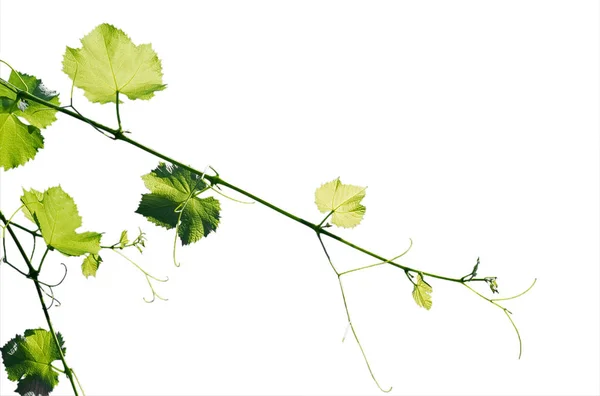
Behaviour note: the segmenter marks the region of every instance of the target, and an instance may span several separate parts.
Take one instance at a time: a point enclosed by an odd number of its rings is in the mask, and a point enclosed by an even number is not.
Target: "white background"
[[[162,60],[166,89],[149,102],[125,102],[121,118],[135,139],[201,169],[212,164],[223,178],[312,221],[322,219],[313,202],[315,187],[338,176],[346,183],[368,186],[364,221],[357,229],[339,231],[339,235],[388,257],[402,252],[412,237],[415,246],[401,263],[432,272],[460,278],[481,257],[480,275],[497,275],[502,297],[518,293],[537,278],[539,284],[525,297],[507,302],[524,340],[523,357],[519,362],[517,338],[504,313],[459,285],[432,279],[434,305],[430,312],[416,306],[411,296],[412,287],[401,270],[383,267],[348,275],[345,285],[353,320],[379,381],[399,395],[598,395],[599,321],[598,1],[217,2],[149,1],[1,1],[0,56],[19,70],[38,76],[68,104],[70,81],[60,70],[65,46],[78,47],[80,38],[104,21],[125,30],[137,45],[150,42]],[[338,285],[313,232],[263,207],[224,201],[219,232],[178,252],[182,266],[175,269],[170,258],[173,233],[150,224],[134,212],[145,188],[139,176],[156,167],[158,160],[125,144],[109,140],[82,123],[63,115],[45,134],[45,147],[32,163],[1,175],[1,209],[8,214],[18,207],[22,187],[41,190],[60,184],[77,201],[85,230],[104,231],[104,243],[116,241],[122,229],[144,228],[150,244],[143,256],[130,252],[136,261],[157,276],[168,276],[171,281],[156,286],[169,302],[143,303],[149,292],[142,274],[118,256],[106,251],[97,278],[84,279],[79,261],[54,254],[44,266],[48,283],[60,279],[62,261],[70,267],[66,281],[54,291],[64,305],[51,309],[54,325],[66,338],[68,362],[75,368],[88,395],[307,394],[379,394],[353,338],[340,342],[347,324]],[[32,284],[5,265],[0,267],[0,344],[28,328],[46,327]],[[114,106],[90,104],[77,89],[74,103],[85,115],[115,127]],[[350,268],[374,262],[358,253],[328,243],[336,266]],[[0,394],[9,396],[16,386],[1,372]],[[54,394],[72,394],[64,376]],[[8,252],[18,262],[15,249]]]

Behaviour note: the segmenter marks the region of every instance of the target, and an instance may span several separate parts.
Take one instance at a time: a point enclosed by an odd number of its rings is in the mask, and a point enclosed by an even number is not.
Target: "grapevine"
[[[61,105],[58,94],[48,89],[38,78],[16,70],[4,60],[0,60],[12,70],[8,79],[0,78],[0,167],[7,171],[24,165],[33,160],[44,144],[43,130],[55,123],[57,112],[87,124],[92,130],[154,156],[159,160],[157,166],[141,177],[148,191],[142,195],[136,212],[155,225],[171,231],[174,237],[173,256],[174,265],[179,266],[176,256],[177,241],[186,246],[195,243],[217,231],[221,216],[220,199],[231,199],[237,202],[248,203],[231,197],[229,191],[241,195],[309,229],[313,232],[328,264],[337,278],[349,329],[359,347],[368,372],[377,387],[384,392],[389,392],[393,387],[382,385],[371,366],[352,319],[343,284],[343,277],[380,266],[391,266],[402,272],[413,288],[412,296],[416,304],[426,310],[433,309],[433,281],[445,281],[463,286],[502,311],[515,331],[519,349],[518,358],[522,353],[521,335],[504,302],[524,295],[534,286],[535,281],[523,292],[511,297],[493,298],[499,291],[497,277],[480,275],[479,257],[465,276],[440,275],[404,265],[399,260],[411,250],[412,239],[403,252],[394,257],[386,257],[339,236],[331,230],[335,228],[354,228],[360,224],[366,212],[362,201],[366,195],[366,187],[343,183],[340,178],[325,182],[315,190],[315,205],[323,216],[321,222],[315,223],[296,215],[224,179],[214,168],[198,169],[145,145],[131,137],[131,132],[122,127],[122,100],[149,100],[164,89],[161,61],[149,44],[135,45],[123,31],[109,24],[101,24],[81,39],[81,48],[67,48],[63,58],[63,71],[73,80],[69,105]],[[0,264],[8,266],[33,283],[48,327],[28,329],[3,343],[2,358],[9,379],[17,383],[16,393],[50,394],[62,375],[66,376],[75,395],[85,394],[74,370],[67,362],[66,341],[53,325],[48,311],[55,304],[59,304],[54,289],[59,286],[67,275],[68,266],[64,265],[64,277],[59,283],[48,283],[42,279],[43,265],[49,256],[59,253],[66,257],[80,257],[82,275],[93,278],[106,259],[106,253],[113,252],[132,264],[145,278],[152,295],[144,301],[167,300],[157,290],[157,286],[169,280],[149,273],[125,252],[142,252],[147,241],[141,229],[133,240],[126,229],[113,238],[113,243],[103,244],[104,234],[93,231],[79,231],[82,221],[73,198],[58,185],[42,191],[24,185],[23,195],[11,212],[0,211],[0,221],[2,225],[2,253]],[[117,127],[113,128],[83,115],[73,104],[73,91],[80,88],[92,103],[114,104]],[[375,260],[372,264],[341,272],[327,247],[329,243],[341,244]],[[27,252],[22,240],[24,235],[33,239],[32,250]],[[11,242],[18,251],[19,257],[9,257],[7,247]],[[474,287],[479,284],[487,286],[493,297],[488,297]],[[38,244],[44,245],[42,257],[35,263],[35,251]],[[20,215],[29,223],[14,220]],[[59,360],[62,368],[55,365]]]

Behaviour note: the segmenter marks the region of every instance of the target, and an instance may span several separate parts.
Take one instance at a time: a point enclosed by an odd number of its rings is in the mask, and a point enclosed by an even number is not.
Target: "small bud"
[[[494,277],[488,277],[490,278],[485,278],[485,281],[488,283],[490,288],[493,293],[499,293],[498,289],[498,285],[496,279],[498,278]]]

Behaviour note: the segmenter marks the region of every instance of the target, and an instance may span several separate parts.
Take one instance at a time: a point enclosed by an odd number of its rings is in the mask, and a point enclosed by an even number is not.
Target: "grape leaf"
[[[12,169],[24,164],[35,157],[38,150],[42,148],[44,140],[38,128],[32,125],[26,125],[13,114],[2,113],[0,109],[0,168],[7,170]]]
[[[12,71],[10,76],[8,82],[20,89],[27,91],[31,94],[39,98],[54,104],[60,106],[59,98],[57,93],[48,89],[41,80],[33,76],[18,72]],[[56,110],[47,107],[34,101],[30,100],[26,102],[26,106],[20,106],[24,109],[17,108],[10,112],[17,116],[24,118],[30,124],[41,129],[45,128],[52,124],[56,119]],[[17,94],[0,84],[0,96],[13,100],[17,99]]]
[[[139,99],[147,100],[153,97],[155,92],[167,88],[162,82],[162,69],[161,62],[149,43],[135,46],[130,38],[121,30],[109,24],[101,24],[81,39],[82,47],[77,49],[67,47],[63,60],[63,70],[74,82],[75,86],[83,89],[87,98],[93,102],[103,103],[116,102],[116,92],[122,93],[132,100]]]
[[[424,281],[420,274],[417,274],[417,281],[414,286],[413,293],[413,297],[416,303],[427,310],[430,310],[432,306],[432,297],[431,299],[432,287],[428,283]]]
[[[143,195],[138,208],[135,212],[145,216],[150,221],[160,226],[170,229],[178,227],[178,235],[183,245],[187,245],[207,236],[210,232],[215,231],[219,223],[220,215],[220,202],[213,197],[199,198],[195,196],[208,187],[200,176],[178,166],[168,166],[164,163],[160,163],[158,167],[148,174],[142,176],[145,185],[152,193]]]
[[[129,243],[127,230],[123,230],[120,236],[119,245],[122,250],[128,243]]]
[[[79,256],[89,253],[97,254],[100,249],[101,234],[94,232],[77,233],[75,230],[81,226],[81,218],[78,213],[77,207],[73,199],[58,186],[49,188],[43,194],[35,190],[25,191],[20,201],[24,204],[23,211],[26,217],[38,226],[47,246],[55,249],[68,256]]]
[[[366,209],[360,202],[365,196],[365,191],[366,187],[361,187],[352,185],[342,184],[339,178],[324,184],[315,191],[315,202],[319,210],[323,213],[333,213],[332,217],[332,221],[335,225],[346,228],[350,228],[354,227],[360,223],[365,213]]]
[[[104,260],[98,255],[94,254],[90,254],[85,257],[81,267],[83,275],[87,278],[91,276],[95,277],[100,264]]]
[[[39,130],[48,126],[56,120],[56,111],[32,101],[26,102],[17,98],[15,93],[3,85],[0,85],[0,168],[7,170],[23,165],[30,160],[34,158],[38,150],[43,148],[44,139]],[[29,75],[12,71],[8,82],[21,89],[28,90],[31,94],[60,106],[57,94],[48,90],[39,79]],[[28,124],[24,123],[24,119]]]
[[[52,362],[60,359],[60,352],[54,341],[51,333],[43,329],[25,330],[24,336],[18,335],[1,348],[3,362],[10,381],[20,381],[17,390],[23,390],[35,386],[41,389],[44,385],[50,392],[58,383],[58,373],[51,366]],[[64,355],[67,351],[64,347],[64,341],[60,333],[57,333],[57,338]]]

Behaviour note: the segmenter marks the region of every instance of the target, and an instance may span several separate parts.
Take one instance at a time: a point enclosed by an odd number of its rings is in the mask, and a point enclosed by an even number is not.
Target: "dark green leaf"
[[[168,166],[161,162],[156,169],[142,177],[146,186],[152,193],[144,194],[136,212],[143,215],[150,221],[169,230],[178,226],[178,234],[183,245],[195,242],[217,229],[220,217],[220,206],[219,201],[212,197],[204,198],[199,198],[195,195],[207,189],[207,185],[198,175],[176,166]]]
[[[20,381],[24,380],[24,383],[18,383],[21,390],[34,386],[51,391],[58,383],[58,373],[51,366],[52,362],[61,358],[59,349],[58,349],[50,332],[43,329],[36,329],[34,330],[26,330],[24,336],[18,335],[7,343],[1,349],[3,361],[8,377],[12,381]],[[64,342],[60,333],[56,333],[63,354],[67,353],[64,347]]]

